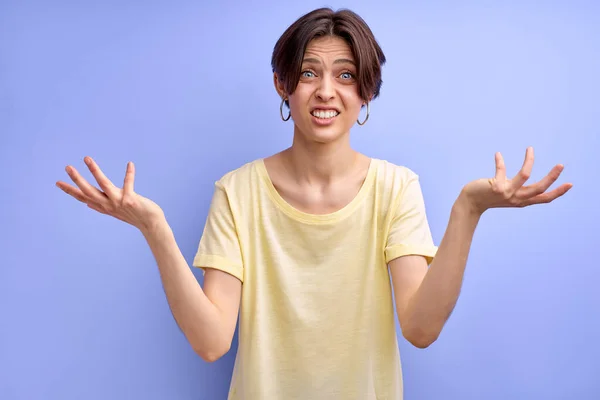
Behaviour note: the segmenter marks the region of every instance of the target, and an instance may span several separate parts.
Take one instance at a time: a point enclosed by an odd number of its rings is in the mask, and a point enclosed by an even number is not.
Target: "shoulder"
[[[230,170],[219,178],[215,183],[216,187],[230,194],[238,194],[248,190],[262,177],[261,170],[263,159],[256,159],[242,165],[234,170]]]
[[[419,178],[418,174],[407,166],[396,164],[387,160],[377,159],[372,159],[376,166],[376,185],[379,191],[389,192],[392,197],[396,197],[401,192],[412,183],[418,182]]]
[[[392,163],[384,160],[378,160],[376,191],[382,213],[387,217],[392,218],[397,218],[408,215],[419,215],[423,209],[424,201],[418,174],[409,167]]]

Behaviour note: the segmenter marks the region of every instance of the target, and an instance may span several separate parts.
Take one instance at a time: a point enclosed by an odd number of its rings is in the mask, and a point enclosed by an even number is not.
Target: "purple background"
[[[208,365],[193,353],[170,314],[154,260],[141,235],[134,228],[85,208],[53,186],[69,163],[83,169],[83,156],[94,156],[111,179],[121,184],[127,160],[137,163],[137,191],[163,206],[187,261],[192,262],[216,179],[245,162],[277,152],[290,144],[292,123],[281,121],[269,63],[273,45],[285,28],[303,13],[324,4],[316,1],[288,3],[280,1],[207,3],[191,1],[0,2],[0,233],[0,399],[225,399],[237,345],[220,361]],[[468,2],[419,1],[384,2],[363,0],[329,4],[354,9],[368,21],[388,57],[381,97],[372,104],[370,122],[353,130],[353,146],[367,154],[408,166],[420,174],[435,241],[441,240],[453,202],[464,183],[494,174],[494,151],[502,151],[511,175],[521,167],[526,146],[533,145],[537,154],[532,181],[542,178],[555,163],[565,163],[564,180],[576,185],[567,196],[554,204],[514,210],[493,210],[485,215],[476,233],[461,298],[439,341],[424,351],[400,340],[407,399],[579,399],[600,399],[600,337],[597,251],[599,242],[600,52],[600,5],[591,1],[535,2],[526,1]]]

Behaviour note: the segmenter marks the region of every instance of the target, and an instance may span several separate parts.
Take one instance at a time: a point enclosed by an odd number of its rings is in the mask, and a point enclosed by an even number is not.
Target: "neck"
[[[303,182],[311,184],[325,184],[330,183],[335,180],[347,176],[350,171],[354,171],[357,163],[361,155],[350,147],[349,135],[344,136],[337,141],[325,144],[306,141],[301,135],[294,135],[293,145],[283,152],[285,163],[299,182]]]

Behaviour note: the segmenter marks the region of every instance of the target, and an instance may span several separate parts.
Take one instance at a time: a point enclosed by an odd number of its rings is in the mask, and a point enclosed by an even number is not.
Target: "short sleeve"
[[[426,214],[424,200],[418,176],[412,172],[401,189],[392,209],[394,213],[390,222],[389,232],[385,249],[385,259],[387,263],[399,257],[407,255],[423,255],[426,259],[429,265],[437,252],[437,248],[434,244],[431,233]]]
[[[234,276],[243,282],[243,265],[239,238],[236,227],[235,219],[233,214],[228,196],[224,187],[218,181],[215,185],[215,189],[205,225],[198,249],[193,261],[193,266],[204,269],[211,268],[221,270]]]

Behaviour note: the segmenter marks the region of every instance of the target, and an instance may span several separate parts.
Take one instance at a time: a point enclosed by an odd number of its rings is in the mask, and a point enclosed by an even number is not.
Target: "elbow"
[[[415,328],[412,329],[407,329],[402,331],[404,338],[410,343],[414,346],[420,349],[425,349],[432,345],[439,337],[439,331],[428,331],[423,329]]]
[[[202,359],[204,361],[208,363],[212,363],[218,361],[225,353],[220,352],[196,351],[196,352]]]
[[[193,347],[195,353],[199,355],[202,359],[204,361],[208,363],[212,363],[217,361],[229,352],[231,346],[231,342],[225,343],[218,346],[197,346]]]
[[[435,342],[435,338],[420,337],[410,338],[405,338],[414,346],[417,348],[421,349],[425,349]]]

